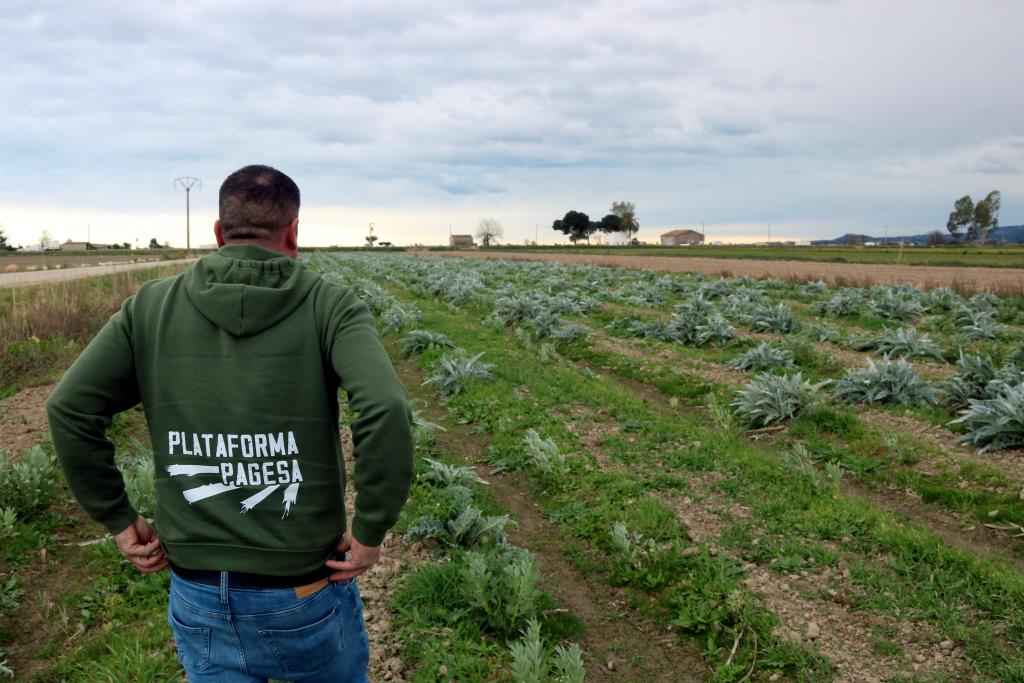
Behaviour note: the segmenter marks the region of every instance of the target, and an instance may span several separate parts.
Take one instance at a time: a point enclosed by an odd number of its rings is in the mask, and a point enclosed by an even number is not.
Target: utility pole
[[[197,187],[201,189],[202,185],[201,179],[193,177],[180,177],[175,179],[175,185],[180,185],[186,190],[186,249],[190,252],[190,192],[193,187]]]

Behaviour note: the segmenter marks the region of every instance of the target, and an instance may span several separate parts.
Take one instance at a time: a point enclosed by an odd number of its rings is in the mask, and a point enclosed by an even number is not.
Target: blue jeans
[[[221,588],[184,579],[172,572],[168,619],[177,647],[178,655],[190,682],[245,683],[266,683],[269,678],[295,682],[365,683],[369,680],[366,673],[369,656],[369,646],[363,619],[363,606],[355,580],[332,583],[300,600],[293,589],[240,589],[227,587],[227,573],[221,573]]]

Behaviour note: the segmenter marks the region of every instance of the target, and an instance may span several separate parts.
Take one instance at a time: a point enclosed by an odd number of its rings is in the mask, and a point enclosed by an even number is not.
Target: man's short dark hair
[[[259,239],[274,239],[297,217],[300,204],[300,194],[298,186],[290,177],[274,168],[263,165],[250,165],[236,171],[227,177],[221,186],[219,194],[219,210],[222,234],[225,240]]]

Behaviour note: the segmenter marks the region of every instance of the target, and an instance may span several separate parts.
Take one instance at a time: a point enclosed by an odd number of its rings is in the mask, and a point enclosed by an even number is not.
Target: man
[[[369,650],[355,578],[377,562],[383,537],[396,520],[410,488],[412,464],[411,414],[406,395],[377,336],[371,315],[349,288],[324,281],[296,261],[299,191],[292,179],[268,166],[248,166],[228,176],[220,189],[220,219],[213,225],[220,250],[199,260],[182,275],[147,283],[124,303],[68,371],[46,404],[54,443],[71,490],[89,514],[112,533],[122,554],[142,572],[172,571],[168,618],[189,681],[365,681]],[[104,435],[114,415],[142,402],[153,444],[157,498],[154,529],[132,508],[113,458],[114,446]],[[346,390],[352,412],[356,495],[351,531],[347,535],[343,495],[345,480],[339,432],[338,386]]]

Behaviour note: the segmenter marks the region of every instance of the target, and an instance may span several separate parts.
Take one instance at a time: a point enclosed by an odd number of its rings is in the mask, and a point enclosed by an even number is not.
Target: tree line
[[[610,212],[598,221],[591,221],[587,214],[576,210],[570,210],[560,219],[553,220],[552,229],[567,235],[574,244],[583,239],[589,240],[590,236],[598,230],[605,233],[620,232],[627,232],[627,244],[631,244],[633,240],[632,235],[640,228],[637,220],[635,202],[617,201],[612,204]]]

